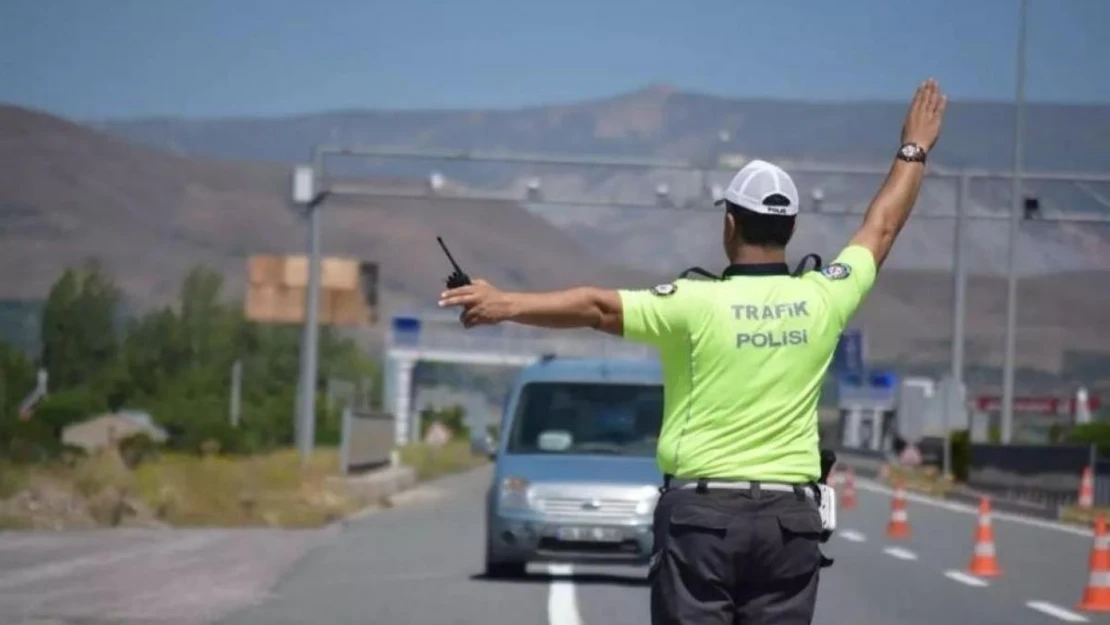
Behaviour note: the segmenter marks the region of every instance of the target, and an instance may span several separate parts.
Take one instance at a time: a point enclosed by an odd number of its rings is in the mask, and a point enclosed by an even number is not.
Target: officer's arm
[[[691,314],[693,297],[689,288],[679,289],[677,284],[664,284],[649,290],[623,290],[617,291],[587,287],[544,293],[508,293],[509,321],[548,328],[591,328],[628,339],[653,344],[657,344],[669,337],[680,335],[686,331],[687,321]]]
[[[877,266],[881,266],[908,218],[918,195],[925,167],[923,163],[911,162],[896,159],[885,181],[868,208],[862,225],[851,240],[849,245],[859,245],[870,251]]]
[[[887,178],[868,208],[862,226],[850,242],[850,246],[857,245],[869,249],[877,266],[881,266],[892,248],[894,241],[906,222],[918,196],[925,167],[924,163],[895,159]],[[947,102],[935,80],[930,79],[919,87],[911,103],[902,131],[902,143],[915,143],[927,151],[932,149],[938,137]]]
[[[688,336],[690,327],[697,322],[705,308],[698,295],[699,291],[688,281],[680,280],[673,283],[659,285],[651,289],[637,290],[622,290],[618,292],[622,303],[621,319],[622,325],[622,336],[626,339],[660,347],[673,339]]]
[[[618,336],[622,335],[622,300],[617,291],[590,287],[580,287],[567,290],[537,293],[506,293],[510,300],[510,321],[533,326],[562,329],[573,328],[591,328]]]

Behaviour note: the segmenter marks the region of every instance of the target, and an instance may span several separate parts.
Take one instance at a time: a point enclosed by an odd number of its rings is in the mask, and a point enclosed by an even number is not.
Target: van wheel
[[[526,575],[526,563],[522,562],[492,562],[487,559],[485,567],[485,577],[492,579],[508,579],[521,578]]]
[[[493,559],[491,546],[488,537],[485,552],[485,569],[484,576],[489,579],[508,579],[524,577],[526,573],[526,562],[508,561],[498,561]]]

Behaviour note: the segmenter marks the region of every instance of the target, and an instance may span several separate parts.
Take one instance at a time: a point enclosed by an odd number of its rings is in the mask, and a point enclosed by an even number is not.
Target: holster
[[[820,476],[817,483],[828,485],[828,479],[837,460],[837,456],[834,450],[827,449],[820,449]]]
[[[827,485],[834,466],[837,460],[836,454],[833,450],[827,449],[820,449],[820,476],[818,480],[819,484]],[[832,532],[826,531],[821,534],[821,542],[825,543],[831,538]],[[828,566],[832,564],[832,560],[824,558],[829,562],[823,566]]]

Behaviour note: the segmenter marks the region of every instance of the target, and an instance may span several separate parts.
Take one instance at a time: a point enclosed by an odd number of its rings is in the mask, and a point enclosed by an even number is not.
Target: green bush
[[[1092,444],[1097,446],[1099,452],[1102,453],[1110,451],[1110,422],[1104,421],[1096,421],[1079,425],[1072,428],[1066,435],[1065,440],[1070,443],[1085,444]]]
[[[39,420],[33,418],[28,420],[0,421],[0,456],[12,462],[19,463],[29,463],[45,461],[58,456],[63,451],[63,446],[52,428]]]
[[[430,427],[435,423],[441,423],[451,430],[453,440],[464,441],[469,440],[469,429],[465,424],[465,409],[461,406],[457,405],[439,409],[425,409],[421,414],[422,438],[426,435]]]
[[[59,439],[62,430],[69,425],[82,421],[107,411],[107,403],[103,397],[84,387],[77,387],[54,393],[49,395],[35,407],[32,420],[42,424],[53,432],[53,438]]]

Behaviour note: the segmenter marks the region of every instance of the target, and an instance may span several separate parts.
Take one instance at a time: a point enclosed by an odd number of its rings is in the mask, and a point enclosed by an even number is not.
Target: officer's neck
[[[786,263],[785,249],[781,248],[771,248],[755,246],[739,246],[730,250],[729,257],[729,262],[734,265],[747,264],[761,264]]]

